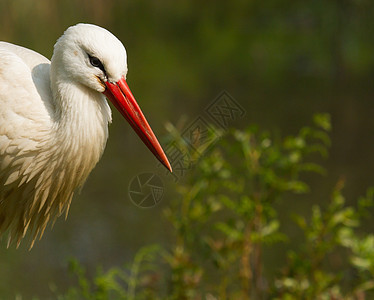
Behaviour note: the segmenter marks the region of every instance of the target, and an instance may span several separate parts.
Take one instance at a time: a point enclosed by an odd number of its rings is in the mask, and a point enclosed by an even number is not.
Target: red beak
[[[104,92],[104,94],[113,104],[129,123],[148,148],[165,167],[171,172],[172,172],[171,166],[164,152],[152,130],[142,112],[130,90],[123,76],[119,81],[115,83],[105,82],[107,88]]]

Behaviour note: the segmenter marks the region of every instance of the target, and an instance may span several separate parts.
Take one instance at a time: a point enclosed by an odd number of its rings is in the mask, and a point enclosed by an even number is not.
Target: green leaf
[[[325,113],[322,113],[314,115],[313,119],[315,124],[323,129],[327,131],[330,131],[331,129],[331,119],[329,114]]]
[[[234,227],[227,224],[227,223],[222,222],[218,222],[216,223],[215,224],[215,228],[217,229],[223,233],[230,239],[234,241],[238,241],[243,239],[244,235],[243,232],[242,232],[238,230]]]

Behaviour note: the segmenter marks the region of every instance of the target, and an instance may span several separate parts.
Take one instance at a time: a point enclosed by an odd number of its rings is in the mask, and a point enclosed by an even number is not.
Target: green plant
[[[288,264],[283,273],[275,282],[274,296],[279,299],[365,299],[366,292],[374,288],[373,273],[374,254],[373,247],[374,237],[370,234],[362,238],[358,237],[355,229],[359,229],[360,221],[367,208],[373,206],[373,189],[369,189],[366,196],[358,200],[358,208],[346,206],[342,191],[344,183],[341,179],[337,184],[332,194],[331,200],[328,206],[324,211],[317,205],[312,206],[312,213],[309,221],[299,215],[295,216],[295,220],[304,233],[304,245],[297,249],[290,250],[288,254]]]
[[[264,279],[264,265],[262,259],[263,247],[284,241],[288,238],[279,229],[279,221],[273,205],[288,193],[302,194],[310,189],[300,178],[302,172],[316,172],[323,173],[323,169],[317,164],[307,159],[315,153],[326,155],[330,140],[327,133],[330,128],[329,115],[318,115],[314,117],[315,127],[305,127],[295,136],[290,136],[282,140],[273,139],[270,134],[261,132],[255,126],[243,131],[234,129],[224,133],[219,143],[208,153],[197,158],[196,166],[189,175],[185,183],[178,185],[178,191],[183,201],[173,202],[167,212],[167,216],[174,226],[176,233],[176,250],[171,255],[176,256],[183,252],[184,258],[178,266],[172,265],[172,270],[188,270],[186,261],[195,266],[195,273],[200,275],[196,284],[195,294],[201,287],[222,299],[236,297],[243,299],[251,297],[260,298],[265,293],[262,283]],[[188,298],[185,276],[179,275],[173,283],[174,287],[181,287],[177,293],[176,298]],[[214,267],[214,275],[201,276],[204,270]],[[189,147],[180,142],[179,147]],[[177,130],[173,130],[174,136]]]
[[[313,172],[325,174],[324,170],[316,161],[319,156],[326,157],[329,145],[330,118],[326,113],[314,116],[314,126],[302,128],[297,135],[280,138],[251,127],[245,130],[211,131],[210,135],[221,138],[214,144],[198,143],[193,147],[179,136],[179,130],[169,124],[170,138],[188,158],[185,162],[189,167],[183,179],[176,186],[177,198],[169,203],[165,215],[173,227],[175,236],[170,246],[162,250],[158,247],[150,247],[140,250],[130,267],[110,269],[107,273],[98,273],[94,280],[94,289],[86,278],[82,269],[77,262],[72,263],[80,284],[59,299],[73,299],[78,295],[86,299],[332,299],[364,299],[374,287],[374,235],[363,233],[360,223],[373,203],[374,189],[369,189],[365,197],[360,198],[356,207],[347,206],[342,192],[344,184],[343,179],[336,184],[326,208],[313,203],[310,217],[287,211],[303,233],[302,241],[294,241],[282,230],[278,209],[285,198],[308,192],[311,188],[303,179],[303,174]],[[287,249],[286,258],[275,266],[271,266],[264,259],[264,249],[272,249],[281,243]],[[270,266],[278,271],[272,273],[267,271]]]
[[[87,277],[84,269],[78,261],[73,258],[70,262],[70,266],[71,272],[77,276],[78,282],[77,286],[71,287],[65,295],[59,295],[58,300],[83,299],[93,299],[97,300],[112,299],[126,299],[130,300],[139,299],[156,299],[156,295],[154,289],[154,283],[158,279],[154,277],[156,266],[156,259],[162,251],[158,245],[152,245],[143,248],[138,251],[132,263],[123,267],[114,267],[105,272],[99,268],[92,283]]]

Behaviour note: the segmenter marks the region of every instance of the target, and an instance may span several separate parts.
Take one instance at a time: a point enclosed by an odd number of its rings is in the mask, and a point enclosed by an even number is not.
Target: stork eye
[[[92,56],[88,54],[89,60],[92,66],[96,67],[103,71],[105,75],[105,69],[103,65],[100,60],[96,57]]]
[[[94,57],[89,55],[89,59],[92,66],[96,67],[100,67],[100,65],[102,65],[101,61],[96,57]]]

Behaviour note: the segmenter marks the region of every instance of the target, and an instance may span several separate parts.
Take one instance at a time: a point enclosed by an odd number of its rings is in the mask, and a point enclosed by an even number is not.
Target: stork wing
[[[25,229],[25,212],[21,212],[22,204],[17,202],[25,197],[25,193],[33,193],[25,188],[20,188],[24,183],[32,178],[35,169],[30,167],[35,163],[35,155],[46,132],[51,126],[52,97],[50,87],[49,71],[50,63],[45,57],[31,50],[4,42],[0,42],[0,233],[8,228],[18,233],[9,232],[11,237],[17,235],[18,240],[22,234],[17,231]]]

